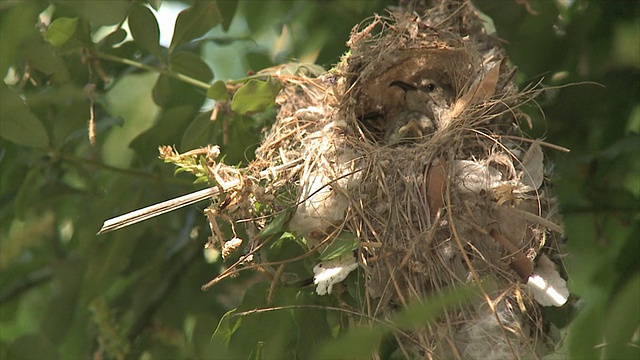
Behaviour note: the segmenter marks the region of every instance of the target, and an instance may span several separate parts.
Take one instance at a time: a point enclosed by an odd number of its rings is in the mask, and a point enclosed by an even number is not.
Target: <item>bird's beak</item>
[[[405,92],[413,90],[417,90],[417,87],[414,86],[409,84],[402,81],[397,80],[390,83],[389,86],[390,87],[396,86],[400,88]]]
[[[420,138],[424,135],[419,124],[416,120],[412,119],[403,126],[398,130],[398,133],[404,138]]]

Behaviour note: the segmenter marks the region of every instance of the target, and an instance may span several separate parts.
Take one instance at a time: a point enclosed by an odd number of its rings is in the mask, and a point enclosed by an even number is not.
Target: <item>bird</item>
[[[451,91],[445,87],[430,79],[423,79],[419,86],[412,85],[402,81],[397,80],[390,83],[389,87],[398,87],[404,91],[404,105],[397,111],[393,111],[387,115],[388,125],[384,137],[386,145],[397,145],[419,139],[435,131],[436,127],[435,118],[445,107],[450,106],[451,95]]]

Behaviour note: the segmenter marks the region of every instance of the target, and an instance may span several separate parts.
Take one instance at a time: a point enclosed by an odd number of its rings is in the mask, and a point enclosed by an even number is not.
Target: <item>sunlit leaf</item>
[[[159,59],[163,59],[162,51],[159,42],[160,33],[157,21],[153,13],[146,6],[135,6],[130,10],[129,17],[129,26],[134,40],[144,49],[148,51]]]
[[[178,15],[169,51],[172,52],[179,46],[204,35],[210,30],[221,22],[222,18],[218,8],[215,2],[205,1],[198,1],[191,7],[183,11]]]
[[[45,40],[60,50],[60,52],[69,52],[84,47],[89,48],[93,46],[91,35],[90,25],[84,18],[59,18],[52,22],[45,32],[44,36]]]
[[[0,113],[2,120],[0,123],[0,136],[8,140],[24,146],[40,148],[46,148],[49,144],[49,137],[46,130],[40,121],[29,109],[19,96],[12,91],[3,83],[0,86]]]
[[[76,31],[78,24],[78,18],[59,18],[54,20],[47,29],[44,36],[47,41],[53,45],[57,47],[61,47],[63,45],[73,37]]]
[[[243,86],[234,94],[231,106],[232,110],[240,114],[245,114],[251,112],[259,112],[264,110],[270,106],[274,105],[276,97],[282,85],[276,80],[272,78],[270,78],[264,81],[251,80]]]
[[[343,231],[322,253],[319,258],[321,261],[334,259],[342,255],[355,250],[358,249],[359,241],[357,237],[352,233],[345,231]]]

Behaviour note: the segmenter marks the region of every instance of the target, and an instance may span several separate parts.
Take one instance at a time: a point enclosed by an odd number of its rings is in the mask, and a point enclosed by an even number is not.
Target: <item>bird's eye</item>
[[[426,91],[430,92],[435,91],[436,87],[435,84],[431,83],[430,83],[425,86]]]

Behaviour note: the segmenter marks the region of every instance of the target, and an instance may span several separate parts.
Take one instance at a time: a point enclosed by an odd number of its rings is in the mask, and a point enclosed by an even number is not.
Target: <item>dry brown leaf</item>
[[[542,149],[539,143],[534,142],[525,154],[522,161],[523,174],[522,183],[534,189],[540,188],[544,179],[544,171],[543,154]]]
[[[533,271],[533,263],[530,259],[526,257],[524,253],[517,248],[496,229],[491,229],[490,234],[500,245],[504,246],[507,250],[511,252],[512,260],[509,265],[523,280],[527,280]]]
[[[451,113],[451,117],[454,118],[461,114],[463,111],[477,101],[487,100],[494,95],[499,77],[500,69],[503,60],[495,64],[485,75],[481,81],[476,80],[475,82],[467,92],[457,100]]]
[[[436,163],[429,164],[426,171],[427,191],[427,198],[431,218],[434,219],[439,209],[444,207],[443,196],[446,184],[446,160],[441,156]]]
[[[500,73],[500,68],[504,59],[495,64],[485,75],[483,79],[480,83],[476,93],[474,96],[474,100],[487,100],[495,94],[496,88]]]

